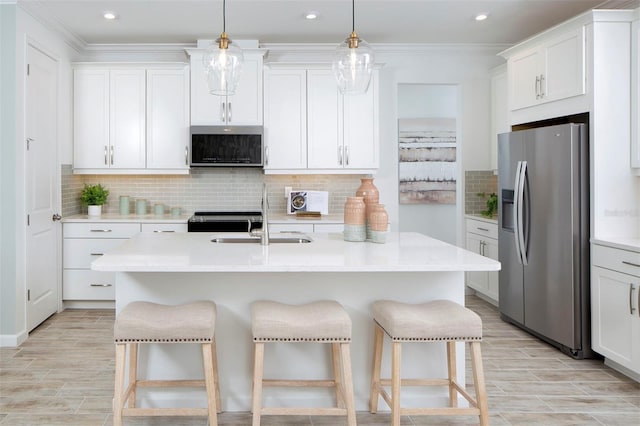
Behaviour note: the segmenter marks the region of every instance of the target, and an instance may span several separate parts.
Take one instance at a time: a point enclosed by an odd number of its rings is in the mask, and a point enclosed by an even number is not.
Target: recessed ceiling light
[[[488,13],[480,13],[476,15],[475,18],[476,21],[482,21],[487,19],[489,15]]]
[[[310,11],[305,14],[305,19],[309,20],[313,20],[318,18],[319,15],[318,12],[312,11]]]
[[[117,18],[117,14],[114,12],[108,11],[103,13],[103,17],[108,20],[113,20]]]

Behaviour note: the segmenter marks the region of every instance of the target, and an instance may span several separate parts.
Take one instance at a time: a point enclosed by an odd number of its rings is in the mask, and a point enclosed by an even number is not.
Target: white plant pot
[[[88,208],[88,216],[97,217],[101,216],[102,205],[89,205]]]

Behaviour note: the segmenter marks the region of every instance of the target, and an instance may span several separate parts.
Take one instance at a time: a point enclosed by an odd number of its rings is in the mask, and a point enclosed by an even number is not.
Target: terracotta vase
[[[361,178],[361,185],[357,188],[356,192],[356,196],[363,197],[365,204],[371,204],[379,202],[379,191],[373,183],[373,178]]]
[[[366,241],[366,206],[362,197],[347,197],[344,209],[344,239],[347,241]]]
[[[386,235],[388,228],[388,214],[385,209],[383,204],[373,204],[370,206],[369,221],[369,225],[367,238],[374,243],[384,243],[386,240]]]

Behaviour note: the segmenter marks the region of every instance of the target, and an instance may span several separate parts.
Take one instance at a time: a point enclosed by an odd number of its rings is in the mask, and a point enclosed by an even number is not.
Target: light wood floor
[[[468,296],[467,305],[482,316],[484,327],[483,355],[492,425],[640,425],[640,385],[603,365],[601,360],[574,360],[516,328],[501,321],[495,308],[474,296]],[[112,337],[114,312],[106,310],[68,310],[50,318],[33,332],[27,342],[15,349],[0,348],[0,425],[110,425],[113,390],[114,348]],[[323,418],[302,416],[293,418],[263,417],[263,425],[294,425],[299,426],[344,424],[336,417]],[[477,424],[476,418],[407,417],[402,419],[405,425],[458,425]],[[127,418],[125,425],[207,425],[204,418],[135,419]],[[389,425],[389,415],[358,412],[358,425]],[[219,416],[220,425],[250,425],[249,413],[224,413]]]

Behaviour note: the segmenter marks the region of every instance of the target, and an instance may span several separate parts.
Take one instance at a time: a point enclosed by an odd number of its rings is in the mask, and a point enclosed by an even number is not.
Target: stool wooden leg
[[[458,394],[457,390],[454,385],[457,379],[456,356],[456,345],[455,341],[446,341],[447,355],[447,360],[449,391],[449,407],[458,407]]]
[[[122,400],[124,391],[125,365],[126,361],[126,344],[116,343],[116,355],[115,378],[113,409],[113,426],[122,426],[122,414],[124,401]]]
[[[378,409],[378,404],[379,396],[378,387],[380,383],[381,366],[383,343],[383,330],[376,322],[374,325],[374,342],[371,380],[370,393],[370,413],[376,413]]]
[[[392,342],[392,405],[391,409],[392,413],[392,426],[400,426],[400,399],[401,377],[401,342]]]
[[[216,343],[215,336],[211,344],[212,350],[212,356],[213,370],[215,386],[215,397],[216,401],[217,413],[221,413],[222,409],[220,393],[219,384],[218,366],[217,353],[217,348]]]
[[[132,390],[126,402],[128,408],[134,408],[136,405],[137,376],[138,352],[138,343],[129,343],[129,385],[132,386]]]
[[[210,343],[203,343],[201,346],[202,349],[203,365],[205,380],[205,384],[207,396],[207,402],[209,422],[209,426],[217,426],[217,414],[215,373],[213,362],[213,351],[212,353],[213,345]]]
[[[345,408],[345,396],[343,393],[343,389],[344,389],[342,381],[341,364],[341,351],[339,343],[331,343],[332,361],[335,387],[336,397],[336,401],[338,408]]]
[[[262,405],[262,387],[264,363],[264,343],[260,342],[255,342],[254,359],[253,391],[252,400],[252,426],[260,426]]]
[[[343,375],[343,380],[344,398],[347,411],[348,426],[356,426],[356,417],[353,386],[353,381],[351,365],[350,347],[350,343],[341,343],[339,345],[341,356],[341,360]]]
[[[489,418],[488,403],[481,354],[481,342],[470,342],[473,373],[474,379],[474,384],[476,392],[476,399],[480,413],[479,417],[481,426],[489,426]]]

